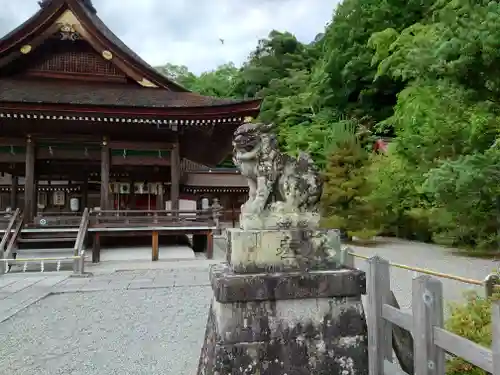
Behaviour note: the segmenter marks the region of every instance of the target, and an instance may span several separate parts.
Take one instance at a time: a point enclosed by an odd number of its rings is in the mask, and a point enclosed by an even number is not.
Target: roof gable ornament
[[[92,1],[93,0],[76,0],[82,3],[86,8],[89,11],[94,14],[98,13],[97,12],[96,8],[93,6]],[[42,0],[38,1],[38,3],[41,8],[44,8],[48,6],[52,3],[53,0]]]
[[[61,23],[59,31],[61,40],[74,41],[78,40],[81,36],[79,34],[71,24],[63,23]]]

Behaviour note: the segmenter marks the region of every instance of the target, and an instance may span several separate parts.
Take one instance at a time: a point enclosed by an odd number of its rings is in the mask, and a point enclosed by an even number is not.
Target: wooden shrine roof
[[[164,109],[169,108],[193,108],[193,114],[197,114],[200,107],[225,106],[224,115],[233,114],[251,115],[247,112],[259,112],[261,100],[237,100],[208,97],[190,91],[159,73],[132,50],[112,32],[98,16],[91,0],[41,0],[41,9],[21,25],[0,39],[0,103],[43,104],[132,107]],[[72,67],[69,72],[66,67],[78,64],[89,64],[89,60],[98,68],[106,72],[100,75]],[[79,44],[84,43],[89,50],[76,51],[67,46]],[[58,52],[53,48],[54,38],[62,50]],[[56,56],[47,65],[47,61],[55,52]],[[34,67],[36,60],[44,66],[40,69],[39,65]],[[60,67],[54,68],[58,59]],[[81,82],[94,81],[92,85]],[[111,81],[121,79],[120,83]],[[64,48],[69,48],[64,55]],[[68,59],[61,64],[61,59]]]
[[[260,100],[255,101],[228,99],[223,99],[200,95],[189,92],[180,92],[150,88],[146,88],[132,85],[114,84],[103,85],[94,83],[75,82],[63,85],[56,80],[30,80],[0,79],[0,101],[12,103],[37,103],[80,105],[89,105],[127,107],[158,108],[187,107],[202,107],[225,106],[233,104],[245,103],[249,104],[253,102],[257,110],[260,105]]]
[[[26,21],[15,29],[0,39],[0,58],[12,51],[12,48],[19,47],[26,45],[33,47],[41,42],[33,43],[37,38],[40,39],[40,34],[49,28],[63,16],[64,12],[69,10],[78,20],[88,34],[88,39],[98,39],[103,40],[103,47],[113,47],[108,49],[118,54],[123,60],[127,60],[131,63],[153,83],[168,90],[186,92],[190,91],[180,85],[164,76],[158,72],[141,58],[113,33],[97,15],[97,13],[90,0],[43,0],[39,2],[41,9]],[[18,48],[16,52],[20,52]]]

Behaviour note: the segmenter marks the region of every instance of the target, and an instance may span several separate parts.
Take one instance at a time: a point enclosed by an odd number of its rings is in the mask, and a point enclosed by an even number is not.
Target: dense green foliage
[[[446,323],[445,328],[450,331],[458,335],[489,349],[492,343],[492,316],[491,312],[492,302],[492,298],[483,298],[474,293],[466,294],[466,299],[464,303],[455,303],[451,305],[450,316]],[[454,358],[448,361],[446,371],[447,375],[486,375],[487,373],[479,368],[474,366],[460,358]]]
[[[356,132],[356,123],[347,121],[337,124],[333,145],[327,158],[323,176],[324,180],[324,186],[321,203],[323,210],[322,214],[323,220],[322,225],[329,228],[338,228],[350,237],[367,238],[373,237],[376,233],[366,229],[371,226],[372,206],[368,201],[370,189],[366,171],[369,154],[367,150],[363,148],[361,135]]]
[[[184,67],[168,65],[159,69],[191,90],[207,95],[241,98],[264,97],[260,120],[277,124],[281,144],[288,153],[296,155],[299,149],[309,152],[325,174],[327,184],[323,210],[337,226],[341,223],[350,231],[375,230],[381,233],[463,247],[478,252],[496,248],[500,240],[500,147],[496,144],[499,131],[500,67],[500,3],[493,1],[465,0],[343,0],[334,12],[331,22],[310,44],[300,43],[291,33],[274,31],[262,40],[240,68],[228,64],[196,77]],[[352,143],[338,144],[339,131],[347,122],[370,134]],[[386,154],[376,155],[361,150],[369,150],[375,137],[390,136],[394,138]],[[354,202],[362,202],[361,209],[354,208]],[[350,206],[340,202],[348,198]]]

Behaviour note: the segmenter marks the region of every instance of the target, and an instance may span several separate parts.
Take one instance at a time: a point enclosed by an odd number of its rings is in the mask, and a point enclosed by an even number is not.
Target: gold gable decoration
[[[69,10],[66,10],[57,20],[55,23],[59,26],[59,30],[60,40],[73,41],[80,39],[81,37],[80,33],[78,32],[78,28],[81,27],[81,24],[77,17]]]
[[[23,45],[20,49],[20,52],[23,54],[27,54],[31,52],[32,48],[32,46],[28,44],[27,45]]]
[[[74,26],[66,23],[67,24],[60,24],[60,28],[59,31],[60,35],[60,39],[64,41],[75,41],[79,39],[80,39],[80,35],[76,30]]]
[[[141,81],[137,81],[141,86],[146,87],[153,88],[157,88],[159,87],[147,79],[143,77]]]
[[[113,58],[113,54],[109,51],[108,50],[104,50],[102,53],[102,56],[104,59],[109,61],[110,60]]]

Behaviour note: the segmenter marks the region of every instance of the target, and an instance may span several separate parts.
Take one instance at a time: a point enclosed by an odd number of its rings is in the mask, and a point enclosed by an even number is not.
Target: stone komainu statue
[[[273,125],[245,122],[235,131],[233,141],[233,161],[240,170],[242,175],[247,179],[249,187],[249,199],[242,207],[242,213],[257,215],[267,212],[317,212],[322,190],[322,183],[318,171],[309,155],[301,153],[298,158],[293,158],[279,151],[276,135],[272,132]]]

